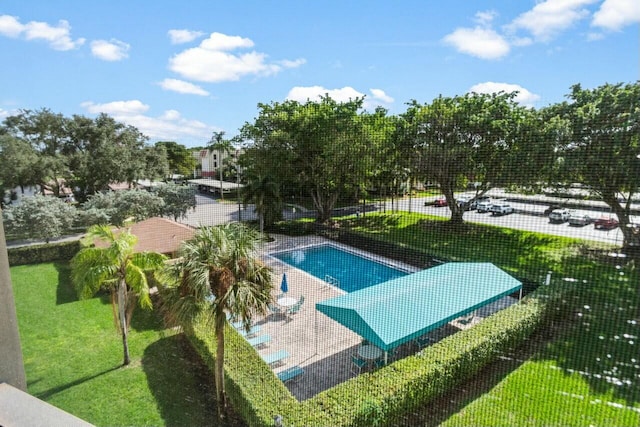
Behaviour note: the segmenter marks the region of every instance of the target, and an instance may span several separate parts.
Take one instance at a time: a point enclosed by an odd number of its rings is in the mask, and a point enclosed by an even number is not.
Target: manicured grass
[[[209,386],[210,378],[198,376],[198,366],[186,355],[181,335],[163,328],[155,313],[139,310],[135,312],[129,337],[132,364],[122,368],[122,340],[114,327],[111,306],[106,296],[78,301],[69,280],[69,270],[66,264],[48,263],[39,265],[12,267],[11,272],[29,393],[49,403],[96,425],[112,426],[117,425],[176,425],[213,425],[216,419],[215,406]]]
[[[521,277],[540,280],[550,271],[554,272],[554,280],[570,280],[575,282],[577,291],[573,303],[574,311],[565,314],[552,331],[545,331],[553,338],[532,355],[528,355],[506,374],[495,379],[483,378],[484,386],[461,397],[452,395],[450,408],[443,408],[436,421],[448,426],[469,425],[494,425],[517,426],[540,425],[582,426],[587,425],[620,426],[640,426],[640,387],[638,380],[640,373],[640,324],[638,313],[640,309],[639,274],[633,263],[617,262],[589,255],[605,248],[581,241],[529,232],[468,224],[454,228],[439,219],[416,214],[395,214],[391,215],[369,215],[358,220],[350,219],[341,221],[341,225],[382,240],[403,244],[436,256],[454,260],[491,262]],[[435,422],[427,413],[419,422],[429,425]]]

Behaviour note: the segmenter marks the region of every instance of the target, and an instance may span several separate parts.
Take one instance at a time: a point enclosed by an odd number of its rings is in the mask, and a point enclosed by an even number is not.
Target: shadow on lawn
[[[56,294],[56,304],[59,305],[78,301],[78,296],[72,284],[70,274],[72,273],[68,263],[55,263],[54,265],[58,275]]]
[[[122,367],[119,365],[96,374],[83,377],[63,385],[58,386],[34,395],[38,398],[44,401],[46,401],[52,396],[58,393],[78,385],[96,378],[114,371]],[[32,383],[29,384],[32,385]]]
[[[162,417],[168,426],[196,425],[200,426],[219,425],[216,411],[215,392],[212,375],[199,361],[192,353],[184,336],[180,334],[158,340],[145,349],[142,359],[142,366],[147,378],[148,385],[156,401]],[[234,422],[228,425],[238,425]]]

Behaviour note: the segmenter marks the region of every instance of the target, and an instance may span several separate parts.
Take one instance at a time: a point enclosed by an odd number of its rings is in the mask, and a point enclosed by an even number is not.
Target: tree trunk
[[[215,372],[216,398],[218,413],[219,417],[223,419],[226,405],[224,387],[224,326],[216,329],[216,337],[217,345],[216,349]]]
[[[222,156],[220,156],[219,163],[219,170],[220,190],[220,194],[221,200],[224,200],[223,189],[223,180],[222,161]]]
[[[264,213],[263,213],[259,215],[259,223],[260,233],[263,234],[264,234]]]
[[[463,224],[463,219],[464,209],[459,205],[455,199],[453,188],[443,188],[441,185],[441,189],[447,201],[447,204],[451,213],[450,224]]]
[[[631,195],[629,195],[627,204],[624,208],[619,202],[614,194],[606,195],[603,194],[603,200],[611,209],[613,213],[617,215],[620,230],[623,236],[622,246],[626,248],[634,239],[633,230],[630,226],[630,217],[629,219]]]
[[[118,313],[120,324],[123,343],[123,365],[130,365],[130,359],[128,343],[128,330],[126,318],[126,309],[125,305],[127,296],[126,283],[122,280],[121,280],[118,287]]]

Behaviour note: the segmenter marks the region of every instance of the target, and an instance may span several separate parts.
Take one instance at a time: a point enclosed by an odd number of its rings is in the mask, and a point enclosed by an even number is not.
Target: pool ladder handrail
[[[326,274],[325,277],[325,283],[327,283],[329,285],[336,286],[334,287],[340,288],[340,283],[338,279]]]

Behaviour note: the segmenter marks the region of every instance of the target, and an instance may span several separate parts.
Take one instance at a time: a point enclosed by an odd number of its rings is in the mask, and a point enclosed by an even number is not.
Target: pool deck
[[[305,300],[299,312],[290,316],[270,314],[253,322],[261,327],[259,335],[270,334],[271,340],[266,346],[256,349],[260,355],[265,355],[285,349],[291,356],[272,369],[277,373],[296,365],[302,367],[305,372],[293,381],[287,383],[287,387],[298,400],[304,400],[355,376],[351,371],[351,355],[355,354],[362,338],[342,325],[315,310],[315,303],[344,294],[344,292],[330,286],[311,275],[286,264],[268,254],[280,251],[327,243],[343,248],[347,247],[318,236],[293,237],[274,235],[275,241],[264,244],[260,250],[260,256],[273,270],[274,296],[280,294],[279,288],[283,273],[287,274],[289,296],[297,299],[304,294]],[[438,340],[459,330],[470,327],[487,315],[514,302],[512,298],[506,297],[489,306],[485,307],[466,323],[456,320],[437,330],[430,332],[431,337]],[[347,249],[353,252],[363,254],[378,260],[409,271],[417,271],[415,268],[351,248]],[[413,344],[407,343],[398,349],[402,357],[418,351]]]

